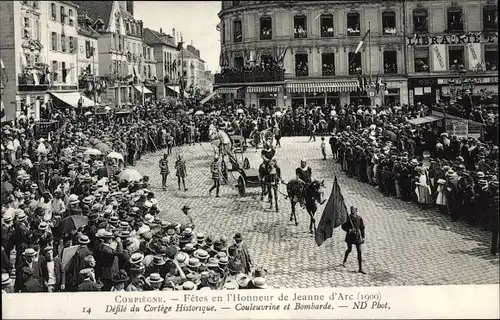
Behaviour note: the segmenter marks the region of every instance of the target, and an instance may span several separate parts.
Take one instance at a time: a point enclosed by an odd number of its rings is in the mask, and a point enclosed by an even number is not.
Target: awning
[[[218,93],[215,91],[212,92],[206,97],[202,100],[201,99],[200,104],[202,104],[202,105],[208,101]]]
[[[152,94],[152,91],[151,91],[144,86],[145,87],[138,85],[134,85],[134,88],[140,92],[146,94]]]
[[[273,92],[277,92],[281,91],[281,86],[250,86],[248,87],[247,88],[247,92],[252,93],[258,93]]]
[[[410,119],[406,121],[408,122],[415,125],[419,125],[427,123],[429,123],[441,120],[443,119],[442,117],[434,116],[431,115],[431,116],[420,117],[415,119]]]
[[[80,94],[79,92],[50,92],[51,95],[71,106],[75,108],[78,108],[78,102],[82,97],[83,99],[82,103],[83,101],[82,107],[86,108],[88,107],[92,107],[96,105],[93,101]]]
[[[319,92],[349,92],[358,90],[358,80],[350,80],[348,81],[339,81],[304,83],[287,83],[287,90],[294,93],[309,92]]]
[[[180,94],[180,91],[179,86],[167,86],[169,89],[177,93],[178,94]],[[185,98],[189,98],[191,96],[186,92],[184,90],[184,96]]]
[[[242,88],[243,87],[227,87],[225,88],[217,88],[216,91],[217,93],[222,94],[236,94],[238,90]]]

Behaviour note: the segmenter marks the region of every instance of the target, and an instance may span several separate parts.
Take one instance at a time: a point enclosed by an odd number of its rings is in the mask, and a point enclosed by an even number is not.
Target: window
[[[323,53],[322,56],[322,75],[325,76],[334,76],[335,74],[335,69],[334,54],[332,53]]]
[[[68,70],[66,68],[66,64],[65,62],[61,62],[61,67],[62,79],[61,79],[63,83],[66,83],[66,78],[68,74]]]
[[[60,8],[60,21],[63,25],[65,22],[66,16],[65,12],[65,8],[62,6]]]
[[[463,69],[464,69],[464,47],[448,46],[449,62],[449,70],[452,70],[457,71]]]
[[[242,40],[242,25],[241,20],[236,20],[233,22],[234,30],[234,42],[241,42]]]
[[[386,35],[392,35],[396,34],[396,15],[394,11],[384,11],[382,14],[382,22],[383,34]]]
[[[26,39],[30,38],[30,19],[28,17],[24,17],[23,20],[23,38],[27,38]]]
[[[498,18],[497,7],[489,6],[483,8],[483,29],[486,31],[496,31],[498,28]]]
[[[427,10],[423,9],[417,9],[413,10],[413,20],[414,32],[419,33],[428,32],[428,22],[429,18]]]
[[[74,53],[75,47],[76,49],[75,42],[75,38],[71,36],[70,36],[68,40],[69,44],[69,53]]]
[[[449,7],[447,11],[447,26],[448,32],[460,32],[464,30],[464,20],[462,8],[458,7]]]
[[[51,14],[52,20],[56,20],[57,18],[56,5],[53,3],[51,3]]]
[[[384,51],[383,55],[384,71],[385,74],[395,74],[398,72],[397,67],[397,52],[395,51]]]
[[[321,37],[334,37],[334,32],[333,15],[331,14],[323,14],[325,15],[321,15],[320,19],[321,29]]]
[[[272,56],[268,55],[262,55],[261,58],[261,66],[263,69],[267,69],[271,67],[273,64],[273,60]]]
[[[58,49],[57,38],[57,34],[54,32],[52,32],[51,35],[51,47],[53,51],[57,51]]]
[[[74,24],[73,10],[72,9],[68,9],[68,15],[69,19],[68,20],[68,24],[71,26],[75,25]]]
[[[264,17],[260,19],[260,40],[268,40],[272,39],[272,21],[270,17]]]
[[[66,40],[66,36],[65,35],[61,35],[61,51],[63,52],[67,52]]]
[[[234,67],[238,69],[242,69],[244,66],[244,64],[243,57],[235,57],[234,60]]]
[[[308,76],[308,55],[306,54],[296,54],[295,57],[295,73],[297,77]]]
[[[122,51],[122,38],[119,34],[117,38],[118,42],[118,51]]]
[[[350,36],[360,36],[360,17],[359,13],[353,12],[347,14],[347,35]]]
[[[51,71],[52,81],[57,81],[58,79],[58,72],[59,74],[58,66],[58,62],[54,60],[53,62],[52,60],[52,69]]]
[[[353,52],[349,52],[348,57],[350,63],[349,68],[349,75],[356,75],[360,73],[362,73],[361,56],[360,54],[356,54]]]
[[[430,72],[429,65],[429,49],[427,48],[421,47],[423,48],[415,48],[414,53],[414,66],[415,72]]]
[[[491,71],[497,71],[498,69],[498,47],[496,46],[485,46],[485,66],[486,70]]]
[[[302,15],[298,15],[294,17],[294,38],[307,38],[307,20],[306,16]]]

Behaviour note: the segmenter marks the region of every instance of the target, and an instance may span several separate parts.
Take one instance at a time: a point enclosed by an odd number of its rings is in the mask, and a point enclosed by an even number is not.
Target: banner
[[[444,45],[431,45],[431,53],[433,64],[432,62],[433,70],[431,71],[446,71],[447,69],[447,63],[446,54],[445,49],[446,51],[446,46]]]
[[[333,229],[337,228],[347,221],[348,212],[341,191],[340,187],[338,183],[337,177],[335,177],[334,183],[333,187],[332,192],[324,209],[322,216],[318,225],[315,236],[315,241],[319,247],[323,242],[332,237],[333,233]]]
[[[471,43],[466,45],[469,64],[469,70],[473,70],[477,68],[479,64],[483,63],[482,62],[482,53],[481,44],[477,43]]]

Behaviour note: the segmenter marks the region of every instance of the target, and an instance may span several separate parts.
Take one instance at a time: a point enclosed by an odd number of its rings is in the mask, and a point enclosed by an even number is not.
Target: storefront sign
[[[431,46],[432,50],[433,66],[433,71],[446,71],[447,67],[447,63],[446,59],[447,57],[445,53],[446,47],[445,49],[445,45],[437,44]]]
[[[437,84],[437,79],[433,78],[427,78],[411,79],[411,78],[407,81],[409,81],[409,86],[412,87],[424,87],[428,86],[431,87]]]
[[[471,78],[477,83],[475,84],[482,83],[498,83],[498,77],[484,77],[482,78]],[[438,79],[437,83],[441,85],[447,85],[451,79],[452,80],[453,80],[455,85],[460,85],[461,83],[461,79],[457,78],[446,78],[444,79]]]
[[[462,34],[432,35],[422,35],[414,34],[413,37],[407,37],[407,45],[422,45],[426,46],[431,45],[440,45],[459,44],[482,43],[498,43],[498,32],[485,34],[486,33],[466,33]]]
[[[478,64],[482,63],[482,53],[481,44],[479,43],[471,43],[466,45],[466,50],[468,54],[469,68],[469,70],[475,69],[478,65]]]

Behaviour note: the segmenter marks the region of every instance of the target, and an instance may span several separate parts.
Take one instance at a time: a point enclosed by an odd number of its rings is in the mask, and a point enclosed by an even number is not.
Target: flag
[[[288,46],[287,46],[278,58],[278,62],[280,63],[283,62],[285,56],[288,49]]]
[[[333,229],[337,228],[347,221],[348,213],[341,191],[337,178],[335,177],[334,183],[333,187],[332,192],[324,209],[320,221],[316,230],[315,239],[317,245],[319,246],[329,238],[331,238],[333,234]]]
[[[357,54],[359,52],[363,45],[365,41],[371,30],[369,28],[368,30],[361,40],[360,41],[354,53]]]
[[[177,49],[175,50],[180,51],[181,51],[183,47],[183,43],[182,42],[178,42]]]

